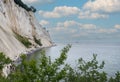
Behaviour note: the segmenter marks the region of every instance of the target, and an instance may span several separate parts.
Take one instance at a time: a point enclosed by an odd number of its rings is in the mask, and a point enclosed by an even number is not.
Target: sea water
[[[116,72],[119,71],[120,71],[120,43],[94,43],[83,42],[81,43],[72,43],[71,42],[72,46],[67,55],[67,58],[66,63],[70,64],[74,69],[76,66],[77,60],[80,58],[82,58],[87,61],[91,60],[93,58],[93,54],[97,54],[97,59],[100,64],[103,60],[105,63],[105,65],[103,70],[101,70],[107,72],[108,76],[111,77],[111,76],[113,77]],[[46,55],[51,57],[52,61],[53,61],[60,56],[61,50],[62,49],[68,44],[65,43],[57,43],[57,46],[56,46],[49,48],[45,48],[46,54]],[[40,55],[40,52],[39,51],[34,54],[36,55],[33,55],[35,59],[39,59]]]

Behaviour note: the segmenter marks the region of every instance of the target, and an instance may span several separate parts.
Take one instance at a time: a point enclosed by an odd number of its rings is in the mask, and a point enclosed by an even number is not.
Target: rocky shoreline
[[[25,52],[21,53],[22,54],[27,55],[25,56],[29,57],[35,53],[36,52],[41,50],[45,48],[49,48],[57,45],[54,44],[52,45],[47,47],[43,47],[35,48]],[[20,63],[21,59],[20,60],[20,55],[14,60],[14,64],[17,65]]]

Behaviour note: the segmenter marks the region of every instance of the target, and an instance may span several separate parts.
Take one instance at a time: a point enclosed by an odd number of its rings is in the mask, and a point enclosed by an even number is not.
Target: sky
[[[40,24],[48,30],[50,34],[53,41],[56,42],[74,42],[87,41],[91,41],[112,42],[120,42],[120,0],[23,0],[24,3],[34,6],[37,10],[36,14],[35,12],[36,17]]]

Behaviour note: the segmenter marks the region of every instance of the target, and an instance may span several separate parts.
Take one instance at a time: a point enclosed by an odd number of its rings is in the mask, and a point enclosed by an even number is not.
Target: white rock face
[[[37,21],[34,16],[34,13],[30,11],[30,12],[27,11],[23,8],[17,5],[14,1],[15,0],[0,0],[0,52],[4,52],[6,55],[7,56],[11,58],[13,60],[17,59],[15,58],[17,57],[23,52],[25,52],[31,50],[27,48],[17,39],[16,39],[14,31],[15,32],[19,34],[19,35],[24,36],[28,38],[29,38],[29,41],[34,45],[30,48],[32,49],[35,49],[35,46],[40,47],[38,48],[43,47],[47,47],[52,45],[50,37],[48,32],[44,29],[42,27]],[[34,36],[38,39],[40,39],[42,44],[44,45],[40,46],[39,45],[35,43],[33,36]]]

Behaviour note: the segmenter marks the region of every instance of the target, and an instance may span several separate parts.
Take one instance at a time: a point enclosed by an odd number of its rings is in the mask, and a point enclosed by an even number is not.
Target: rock
[[[14,0],[0,0],[0,52],[4,52],[6,55],[8,57],[13,60],[17,55],[17,58],[20,54],[30,50],[33,48],[35,48],[35,46],[43,47],[47,47],[52,45],[49,33],[44,29],[43,28],[36,19],[33,12],[31,11],[28,12],[27,10],[21,7],[14,2]],[[30,48],[26,48],[16,37],[16,34],[15,33],[19,34],[20,36],[28,38],[28,39],[32,44],[31,49]],[[42,46],[39,46],[34,40],[33,36],[34,36],[39,40],[41,40]]]

